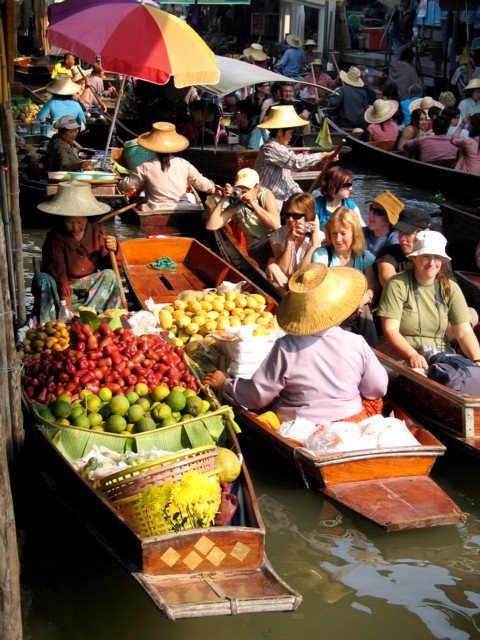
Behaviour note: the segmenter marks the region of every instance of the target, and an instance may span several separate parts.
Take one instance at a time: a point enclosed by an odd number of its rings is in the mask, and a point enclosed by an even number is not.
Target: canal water
[[[437,462],[432,477],[466,513],[467,521],[461,525],[386,534],[383,530],[304,486],[299,476],[268,450],[251,449],[240,437],[267,530],[266,543],[268,557],[277,573],[304,597],[297,612],[186,620],[172,623],[163,618],[137,584],[56,500],[40,486],[30,487],[22,504],[24,638],[36,640],[206,640],[227,636],[240,640],[263,640],[327,638],[338,640],[431,640],[466,640],[480,637],[480,490],[478,464],[452,451]],[[368,200],[388,188],[409,205],[425,208],[434,216],[439,210],[433,193],[375,176],[364,169],[351,167],[355,175],[353,197],[365,213]],[[31,257],[39,255],[45,231],[24,230],[26,284],[31,281]],[[120,238],[138,236],[138,228],[115,222],[108,227]]]

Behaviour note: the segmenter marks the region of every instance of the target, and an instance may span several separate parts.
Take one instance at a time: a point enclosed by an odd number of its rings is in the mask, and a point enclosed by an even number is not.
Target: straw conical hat
[[[293,106],[294,105],[279,105],[277,106],[272,106],[266,118],[262,123],[258,125],[258,128],[269,129],[286,129],[306,126],[309,122],[298,116]]]
[[[480,89],[480,80],[479,78],[475,78],[475,79],[470,80],[468,84],[464,87],[464,90],[469,90]]]
[[[365,112],[364,118],[369,123],[381,123],[387,121],[395,114],[400,104],[394,100],[389,100],[377,99]]]
[[[361,77],[360,69],[354,66],[351,66],[348,72],[342,70],[339,75],[341,79],[344,83],[354,87],[363,87],[364,83]]]
[[[434,106],[439,108],[443,110],[444,106],[443,104],[435,100],[429,96],[425,96],[427,97],[417,99],[411,102],[408,107],[410,112],[416,109],[420,108],[426,111],[430,108]]]
[[[267,60],[268,56],[264,50],[262,45],[258,43],[253,43],[248,49],[243,50],[243,54],[247,57],[259,62]]]
[[[98,201],[93,194],[90,183],[78,181],[59,182],[57,193],[52,200],[38,204],[38,209],[49,214],[58,215],[66,217],[89,217],[104,214],[111,210],[111,206]]]
[[[56,95],[74,95],[80,91],[80,86],[72,81],[71,77],[66,74],[58,74],[55,79],[50,82],[46,85],[45,89],[49,92]]]
[[[296,35],[289,35],[286,37],[286,41],[289,46],[295,48],[300,48],[302,45],[302,40]]]
[[[73,74],[72,81],[74,82],[78,82],[83,79],[89,77],[92,73],[93,69],[85,69],[87,70],[81,69],[81,71],[79,66],[75,66],[73,67],[72,68]]]
[[[298,270],[289,280],[289,291],[280,303],[277,314],[278,325],[287,332],[294,335],[308,335],[320,332],[339,324],[348,317],[358,308],[367,287],[366,278],[361,271],[348,267],[341,267],[329,268],[321,263],[306,265]]]
[[[166,153],[166,154],[179,152],[185,150],[189,145],[189,140],[185,137],[177,133],[174,124],[167,122],[157,122],[152,125],[152,130],[139,136],[137,140],[139,145],[146,149],[160,153]]]

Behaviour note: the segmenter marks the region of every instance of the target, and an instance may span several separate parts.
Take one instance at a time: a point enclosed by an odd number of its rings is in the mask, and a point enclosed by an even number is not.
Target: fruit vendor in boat
[[[194,166],[184,159],[173,155],[184,150],[190,145],[187,138],[177,133],[174,125],[168,122],[158,122],[153,124],[151,131],[143,134],[138,137],[137,141],[140,146],[157,154],[156,158],[142,163],[133,170],[128,177],[121,181],[118,186],[121,191],[125,192],[141,189],[145,192],[146,202],[139,205],[138,209],[142,211],[149,211],[173,209],[187,206],[193,202],[192,194],[186,194],[189,183],[196,189],[211,194],[223,195],[222,189],[216,186],[214,182],[203,176]]]
[[[398,355],[405,359],[412,368],[428,370],[428,355],[451,348],[449,336],[456,341],[466,357],[480,364],[480,346],[471,325],[471,315],[464,297],[458,285],[441,272],[442,264],[451,260],[445,251],[447,241],[443,235],[436,231],[426,230],[416,234],[412,250],[408,255],[414,267],[392,277],[385,285],[377,313],[381,317],[383,334],[386,340]]]
[[[80,86],[74,82],[70,76],[64,75],[59,75],[46,85],[45,89],[52,94],[52,98],[46,102],[37,115],[37,120],[42,123],[48,118],[53,124],[64,116],[71,116],[76,120],[79,126],[86,123],[86,117],[81,105],[74,97],[80,90]]]
[[[293,193],[302,192],[301,188],[293,179],[291,175],[292,169],[299,170],[314,166],[332,156],[335,152],[325,152],[301,154],[296,154],[288,148],[294,132],[297,127],[305,127],[309,122],[298,116],[292,105],[272,106],[267,117],[258,127],[270,130],[270,139],[260,147],[254,167],[259,175],[262,186],[270,190],[274,195],[280,211],[284,201]]]
[[[34,310],[41,324],[57,318],[61,300],[65,300],[68,308],[73,312],[77,312],[80,306],[88,306],[99,312],[109,309],[121,307],[120,295],[115,273],[109,266],[109,251],[117,252],[118,245],[115,236],[106,235],[102,226],[89,221],[89,217],[105,214],[110,210],[109,206],[98,201],[93,195],[90,184],[77,181],[59,183],[57,194],[53,199],[38,205],[39,210],[57,217],[58,223],[47,234],[42,250],[42,271],[35,276],[32,288],[35,298]]]
[[[43,162],[43,169],[44,173],[59,171],[75,171],[90,170],[94,167],[89,160],[82,160],[77,156],[77,151],[83,149],[76,141],[80,126],[77,121],[73,116],[67,115],[62,117],[53,124],[57,132],[48,143]]]
[[[371,349],[362,337],[343,330],[339,325],[357,309],[365,293],[367,285],[365,277],[360,271],[347,267],[329,268],[322,264],[302,266],[289,280],[289,291],[280,303],[278,310],[278,324],[287,334],[276,341],[272,349],[250,380],[229,378],[219,370],[205,376],[204,383],[223,391],[239,405],[255,410],[271,406],[280,421],[288,421],[298,417],[308,419],[316,424],[352,418],[364,414],[362,399],[374,400],[382,397],[386,393],[388,381],[387,373]]]

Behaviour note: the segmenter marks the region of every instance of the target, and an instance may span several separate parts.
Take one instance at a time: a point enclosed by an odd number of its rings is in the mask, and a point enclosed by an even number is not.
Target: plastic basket
[[[127,468],[106,477],[99,483],[98,488],[105,493],[110,501],[114,502],[140,493],[150,486],[160,486],[167,482],[177,482],[187,471],[196,470],[202,473],[214,471],[217,449],[213,444],[189,450],[181,454],[175,454],[163,458]]]
[[[123,498],[112,503],[112,505],[115,509],[127,522],[141,538],[154,537],[173,530],[173,525],[170,525],[156,518],[156,513],[150,510],[146,505],[142,505],[140,501],[142,491],[137,494]],[[195,528],[188,520],[183,526],[183,530]],[[218,471],[212,471],[207,474],[213,476],[218,476]],[[207,500],[207,505],[211,502]]]
[[[126,165],[129,170],[132,170],[144,162],[155,159],[158,155],[156,153],[140,146],[135,139],[126,143],[123,148],[123,156]]]

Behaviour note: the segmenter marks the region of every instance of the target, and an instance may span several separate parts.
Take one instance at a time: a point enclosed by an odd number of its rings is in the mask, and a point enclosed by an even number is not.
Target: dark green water
[[[480,496],[478,463],[450,452],[436,464],[433,477],[468,516],[465,524],[389,534],[346,509],[337,507],[318,492],[306,490],[295,471],[288,469],[272,452],[253,450],[245,445],[244,451],[267,530],[267,555],[278,574],[303,595],[303,602],[296,613],[251,615],[170,622],[164,619],[133,579],[116,563],[54,499],[39,486],[28,502],[23,563],[24,579],[25,638],[36,640],[191,640],[216,640],[227,636],[240,640],[254,639],[265,640],[325,638],[368,640],[440,640],[480,638]],[[364,202],[388,188],[412,206],[422,206],[434,215],[438,209],[431,192],[420,190],[356,170],[353,197],[365,212]],[[31,277],[31,256],[39,254],[44,232],[25,230],[25,267],[27,284]],[[119,237],[134,237],[139,229],[116,223],[110,227]]]

